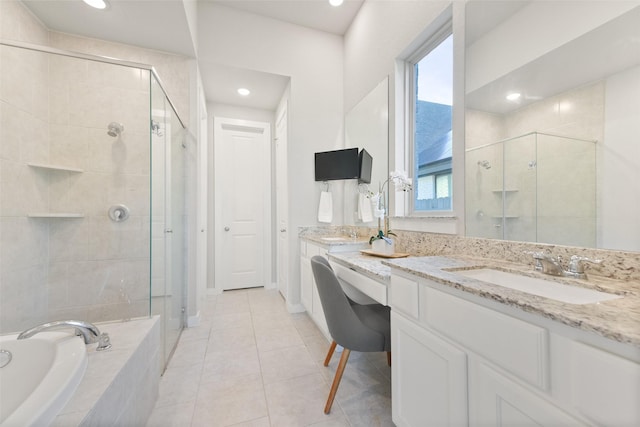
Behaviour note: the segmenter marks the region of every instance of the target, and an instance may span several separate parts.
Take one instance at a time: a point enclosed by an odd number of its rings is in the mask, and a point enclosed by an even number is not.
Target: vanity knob
[[[224,231],[229,231],[230,229],[230,227],[226,226],[225,228],[224,226]]]

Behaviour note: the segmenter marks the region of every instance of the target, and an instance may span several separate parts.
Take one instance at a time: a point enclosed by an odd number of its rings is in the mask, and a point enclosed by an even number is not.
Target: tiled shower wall
[[[8,131],[2,137],[1,249],[2,253],[1,318],[2,332],[19,330],[43,321],[71,318],[93,321],[111,320],[146,315],[149,311],[149,157],[149,71],[2,46],[2,125]],[[126,221],[115,223],[107,217],[109,206],[122,203],[130,208],[131,216]],[[107,125],[113,121],[123,123],[126,131],[118,138],[107,135]],[[82,214],[81,218],[33,218],[28,215],[41,214]],[[30,163],[77,169],[82,171],[52,170],[29,166]]]
[[[467,152],[466,167],[466,227],[468,236],[502,238],[502,228],[495,219],[502,211],[502,194],[497,191],[503,187],[503,162],[513,166],[519,161],[538,160],[538,167],[527,168],[525,163],[517,175],[506,176],[506,208],[513,217],[505,220],[505,237],[509,240],[532,241],[553,241],[559,244],[592,247],[596,245],[595,203],[595,182],[592,174],[587,177],[576,176],[574,167],[570,179],[557,179],[568,165],[577,162],[595,167],[594,146],[564,138],[555,138],[537,135],[519,138],[506,143],[507,158],[503,159],[502,144]],[[532,104],[505,115],[500,115],[472,110],[466,111],[466,149],[473,148],[533,132],[543,132],[602,142],[604,133],[604,81],[567,92]],[[492,169],[485,169],[477,165],[478,160],[488,160]],[[536,203],[535,191],[542,195]],[[559,173],[544,173],[555,168]],[[553,193],[556,197],[548,198],[543,197]],[[590,153],[591,157],[583,157],[583,153]],[[545,192],[545,186],[553,190]]]
[[[148,235],[137,234],[137,230],[149,230],[148,220],[138,216],[149,200],[149,155],[142,152],[148,149],[148,108],[138,111],[147,115],[143,122],[130,115],[127,107],[144,103],[139,87],[148,88],[148,77],[127,72],[107,71],[98,63],[75,69],[65,60],[53,60],[49,74],[33,64],[10,62],[2,55],[0,61],[3,91],[21,96],[11,98],[15,102],[0,102],[0,332],[17,330],[52,317],[83,316],[95,320],[135,315],[138,310],[118,310],[130,306],[142,308],[141,289],[137,284],[145,283],[144,306],[148,313]],[[34,44],[153,65],[162,76],[164,87],[185,122],[189,124],[191,60],[181,56],[125,45],[49,31],[19,1],[3,0],[0,4],[0,39]],[[33,209],[67,211],[90,206],[82,219],[27,219],[26,214]],[[25,167],[27,162],[48,162],[53,160],[68,162],[84,169],[82,174],[59,171],[51,172]],[[113,203],[125,203],[131,208],[132,218],[117,225],[106,218],[106,209]],[[122,141],[117,141],[105,134],[109,121],[120,121],[126,126]],[[124,101],[122,112],[113,110],[118,100]],[[60,84],[48,85],[53,77],[62,77]],[[142,125],[146,134],[144,146],[140,145]],[[78,83],[77,88],[63,88],[71,81]],[[128,92],[137,92],[132,99],[124,98]],[[92,304],[96,297],[102,298],[98,304]],[[65,130],[64,123],[71,123],[71,128]]]

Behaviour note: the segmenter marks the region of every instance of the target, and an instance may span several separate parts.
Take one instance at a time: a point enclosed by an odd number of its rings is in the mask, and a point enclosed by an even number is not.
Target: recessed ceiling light
[[[506,99],[510,101],[514,101],[518,100],[521,96],[521,94],[519,93],[511,93],[506,96]]]
[[[108,6],[105,0],[83,0],[83,2],[92,7],[98,9],[104,9]]]
[[[342,5],[344,0],[329,0],[330,5],[334,6],[335,7]]]
[[[247,96],[251,93],[249,89],[245,88],[239,88],[237,91],[239,95],[243,96]]]

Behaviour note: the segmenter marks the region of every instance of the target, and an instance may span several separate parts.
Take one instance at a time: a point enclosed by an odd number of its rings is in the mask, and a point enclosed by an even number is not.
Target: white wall
[[[576,14],[576,2],[557,2],[533,1],[504,22],[498,25],[479,40],[467,48],[467,60],[466,92],[471,92],[555,49],[637,6],[636,2],[613,1],[585,1],[580,3],[580,13]],[[516,34],[527,34],[526,38],[513,37]]]
[[[354,106],[386,76],[391,76],[390,85],[393,89],[395,60],[415,41],[434,19],[450,5],[451,1],[365,1],[344,38],[344,50],[345,110],[348,111]]]
[[[603,143],[598,145],[599,150],[598,165],[599,184],[598,191],[600,204],[598,214],[598,247],[635,251],[640,250],[640,186],[637,178],[640,167],[640,144],[637,138],[640,132],[640,67],[636,67],[614,75],[606,80],[605,107],[605,126]]]
[[[343,147],[343,50],[341,37],[262,17],[211,3],[201,3],[199,11],[199,60],[242,68],[288,76],[291,78],[288,159],[290,204],[289,209],[290,241],[289,277],[293,280],[299,276],[297,228],[301,226],[315,224],[320,190],[320,185],[314,182],[313,167],[313,152]],[[335,218],[336,222],[341,223],[341,218]],[[299,296],[293,295],[294,302]]]
[[[454,43],[454,62],[456,66],[454,87],[462,87],[464,80],[462,63],[464,59],[464,1],[366,1],[345,36],[345,110],[349,111],[385,76],[389,75],[389,136],[390,154],[390,170],[409,169],[404,148],[404,101],[403,96],[404,78],[397,78],[397,61],[405,58],[427,40],[429,36],[443,24],[443,18],[447,13],[447,9],[453,5]],[[443,219],[405,219],[393,218],[393,228],[451,233],[464,232],[463,221],[455,218]],[[464,187],[463,177],[464,165],[464,150],[463,135],[454,133],[454,169],[462,174],[460,179],[454,179],[454,209],[462,215]],[[404,213],[404,200],[392,192],[390,196],[392,216]],[[454,109],[454,129],[464,129],[462,109]],[[454,105],[464,105],[464,99],[461,91],[457,89],[454,93]]]

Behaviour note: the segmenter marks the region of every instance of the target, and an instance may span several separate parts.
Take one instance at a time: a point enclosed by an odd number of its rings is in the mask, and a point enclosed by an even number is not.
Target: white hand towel
[[[332,193],[324,190],[321,194],[319,206],[318,211],[318,221],[325,223],[332,223],[332,213],[333,209],[332,204]]]
[[[373,220],[371,203],[369,198],[367,198],[365,194],[359,194],[358,204],[358,208],[360,216],[361,222],[366,223],[370,222]]]

